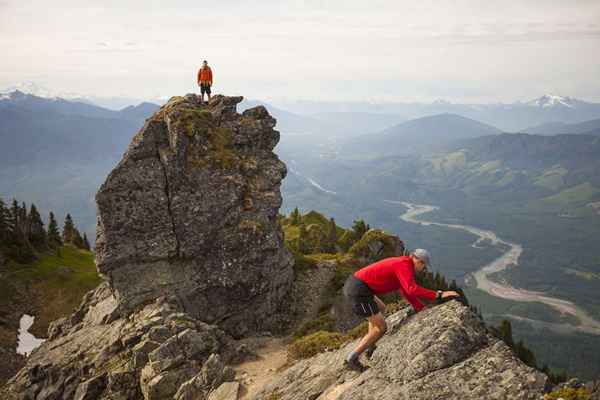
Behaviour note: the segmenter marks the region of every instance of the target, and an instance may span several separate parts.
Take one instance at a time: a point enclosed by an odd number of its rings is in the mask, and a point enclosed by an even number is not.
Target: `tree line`
[[[36,206],[32,203],[29,208],[24,202],[20,204],[15,198],[9,206],[0,197],[0,252],[10,259],[18,263],[29,263],[37,259],[39,254],[49,251],[56,251],[60,256],[60,247],[65,244],[70,244],[81,249],[92,250],[86,234],[81,235],[80,231],[77,229],[71,216],[67,213],[61,234],[54,213],[49,213],[47,229]]]
[[[299,211],[297,207],[291,212],[289,217],[283,216],[284,223],[298,227],[298,236],[295,241],[291,244],[293,250],[301,254],[310,254],[327,253],[331,254],[347,252],[351,248],[353,244],[360,240],[371,227],[364,220],[360,219],[354,221],[353,226],[349,229],[343,229],[337,226],[334,218],[327,219],[318,213],[312,212],[304,216]],[[323,223],[307,223],[306,219],[313,213],[324,219]]]

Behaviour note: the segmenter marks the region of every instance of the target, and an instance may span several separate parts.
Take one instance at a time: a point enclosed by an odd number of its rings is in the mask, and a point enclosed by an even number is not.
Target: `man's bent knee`
[[[382,314],[380,313],[379,313],[369,318],[368,317],[369,322],[373,325],[374,330],[375,330],[381,335],[385,334],[387,330],[387,325],[385,320]]]

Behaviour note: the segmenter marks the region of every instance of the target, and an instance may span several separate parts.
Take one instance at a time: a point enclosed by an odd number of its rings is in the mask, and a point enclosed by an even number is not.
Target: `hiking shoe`
[[[377,348],[377,346],[375,345],[372,346],[365,350],[365,356],[370,360],[374,352]]]
[[[349,369],[360,373],[364,372],[367,368],[356,358],[354,359],[350,360],[345,360],[344,363],[345,367]]]

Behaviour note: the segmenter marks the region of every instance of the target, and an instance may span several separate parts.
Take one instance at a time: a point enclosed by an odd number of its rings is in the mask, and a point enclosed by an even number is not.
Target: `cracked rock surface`
[[[293,281],[292,258],[283,245],[283,235],[275,219],[281,203],[280,184],[286,173],[286,167],[272,151],[279,139],[279,133],[274,130],[275,121],[261,105],[238,114],[234,108],[243,98],[214,96],[209,105],[199,105],[195,95],[173,98],[154,115],[134,138],[122,160],[109,176],[98,192],[97,263],[99,272],[107,277],[122,310],[126,312],[140,304],[164,294],[174,295],[186,313],[205,322],[217,324],[236,337],[259,329],[275,329],[264,324],[263,316],[273,314]]]
[[[350,343],[338,351],[326,352],[309,359],[301,361],[279,374],[253,399],[308,400],[376,400],[493,399],[539,399],[547,379],[545,375],[523,364],[503,342],[491,336],[476,315],[457,301],[452,301],[408,317],[406,308],[388,318],[388,333],[381,339],[371,360],[365,363],[371,367],[361,374],[346,370],[343,364],[344,357],[356,346],[357,342]]]

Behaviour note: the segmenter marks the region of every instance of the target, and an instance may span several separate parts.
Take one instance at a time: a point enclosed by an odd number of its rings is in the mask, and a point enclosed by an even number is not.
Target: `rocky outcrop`
[[[253,399],[306,400],[356,400],[495,399],[539,399],[547,381],[545,375],[523,364],[504,343],[489,334],[481,320],[466,307],[455,300],[408,317],[408,309],[402,310],[388,318],[388,332],[381,341],[368,364],[370,368],[361,374],[346,370],[343,365],[343,358],[357,343],[351,343],[337,351],[323,353],[310,359],[301,361],[279,374]]]
[[[194,95],[173,98],[154,115],[134,138],[122,160],[98,191],[97,264],[99,272],[106,276],[119,303],[120,315],[147,301],[166,294],[175,296],[185,312],[203,321],[217,324],[236,336],[260,329],[273,329],[279,321],[275,318],[268,318],[275,326],[266,326],[264,316],[273,315],[293,280],[292,258],[282,244],[284,238],[275,218],[281,204],[280,184],[286,173],[285,166],[272,151],[279,139],[279,133],[273,129],[275,121],[262,106],[247,110],[241,115],[234,110],[242,97],[213,96],[209,107],[199,106]]]
[[[57,321],[50,326],[49,339],[28,358],[26,366],[17,373],[0,392],[2,399],[148,399],[204,400],[209,397],[217,399],[235,391],[235,384],[221,385],[233,381],[234,373],[227,365],[239,358],[242,353],[234,339],[259,330],[278,330],[287,324],[286,306],[293,277],[293,259],[283,245],[283,236],[276,219],[281,200],[279,185],[286,173],[285,165],[271,152],[279,139],[274,120],[260,105],[239,115],[235,109],[242,97],[214,96],[209,105],[200,105],[195,95],[173,98],[150,119],[133,139],[122,160],[111,173],[97,194],[98,216],[96,251],[97,268],[106,281],[85,296],[79,309],[72,316]]]

